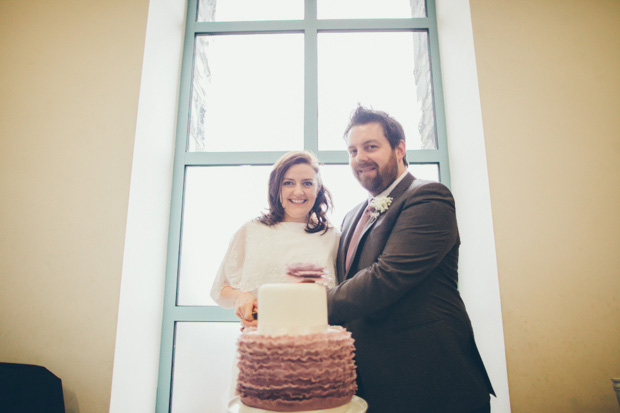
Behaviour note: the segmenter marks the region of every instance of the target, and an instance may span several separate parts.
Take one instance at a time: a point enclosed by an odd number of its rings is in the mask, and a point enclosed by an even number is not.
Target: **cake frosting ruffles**
[[[356,392],[355,365],[353,358],[354,343],[350,333],[340,326],[328,327],[328,332],[302,335],[290,335],[270,336],[258,334],[254,328],[242,335],[238,341],[239,357],[239,372],[237,388],[244,404],[248,406],[269,410],[287,412],[333,408],[348,403]]]
[[[297,284],[268,284],[260,287],[258,301],[258,328],[246,328],[238,340],[238,364],[239,372],[237,387],[241,402],[246,406],[277,412],[294,412],[335,408],[349,403],[357,391],[354,355],[354,341],[350,333],[341,326],[327,326],[325,287],[318,284],[301,283]]]

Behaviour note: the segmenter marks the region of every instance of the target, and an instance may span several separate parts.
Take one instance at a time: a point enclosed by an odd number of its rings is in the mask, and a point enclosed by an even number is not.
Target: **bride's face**
[[[291,166],[284,175],[280,190],[280,201],[285,212],[283,222],[307,222],[309,214],[315,202],[319,188],[315,171],[310,165],[301,163]]]

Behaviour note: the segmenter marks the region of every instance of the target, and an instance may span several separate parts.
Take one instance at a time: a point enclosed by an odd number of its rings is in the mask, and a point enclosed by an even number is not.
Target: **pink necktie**
[[[364,211],[362,216],[358,222],[350,241],[347,251],[345,265],[345,271],[349,272],[348,271],[351,265],[353,258],[355,254],[354,253],[357,248],[360,238],[364,228],[369,220],[374,209],[372,206],[368,205]]]

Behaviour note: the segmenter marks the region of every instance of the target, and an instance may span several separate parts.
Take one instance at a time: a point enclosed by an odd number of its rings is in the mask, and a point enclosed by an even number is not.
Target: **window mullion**
[[[175,322],[238,322],[239,320],[231,309],[225,309],[218,306],[178,306],[174,308],[174,318]]]
[[[307,18],[307,24],[304,41],[305,48],[304,57],[304,94],[305,98],[304,103],[304,148],[313,152],[318,153],[318,54],[317,37],[316,18]]]
[[[178,280],[178,271],[180,244],[182,207],[185,172],[184,158],[187,142],[188,122],[178,120],[189,118],[189,113],[191,90],[191,81],[186,81],[192,77],[194,45],[195,36],[193,26],[196,19],[197,7],[197,0],[188,0],[186,27],[181,72],[181,82],[179,92],[179,96],[176,137],[176,146],[173,170],[173,179],[169,227],[164,297],[158,383],[156,406],[156,412],[168,412],[170,407],[175,322],[174,313]]]
[[[280,157],[286,153],[285,151],[262,151],[260,152],[188,152],[184,154],[184,162],[186,166],[217,165],[217,166],[232,165],[273,165]]]
[[[432,88],[434,103],[435,124],[437,137],[437,152],[441,159],[439,167],[439,177],[441,182],[445,185],[450,188],[451,184],[449,168],[449,159],[447,143],[446,119],[445,117],[443,91],[439,53],[439,47],[435,4],[435,0],[427,0],[427,13],[430,23],[428,30],[429,53],[432,81]]]
[[[447,157],[441,151],[434,149],[420,149],[418,150],[407,150],[407,158],[410,163],[421,164],[431,163],[440,164],[447,161]],[[318,151],[317,155],[323,164],[347,164],[349,161],[349,154],[343,150],[341,151]],[[343,140],[343,149],[345,145]]]
[[[328,31],[369,30],[387,30],[391,31],[398,30],[414,30],[418,29],[425,30],[432,24],[429,18],[411,18],[409,19],[343,19],[321,20],[317,20],[317,29]]]
[[[279,21],[262,21],[240,22],[198,22],[194,23],[194,29],[196,34],[239,33],[261,33],[284,32],[301,32],[304,28],[304,22],[300,20],[283,20]]]

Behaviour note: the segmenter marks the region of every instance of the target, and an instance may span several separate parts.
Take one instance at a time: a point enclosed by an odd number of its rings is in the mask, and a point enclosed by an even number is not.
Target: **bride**
[[[217,304],[225,308],[234,308],[235,313],[244,326],[256,326],[257,322],[254,316],[257,308],[257,291],[260,286],[266,283],[290,282],[285,275],[286,266],[293,263],[311,263],[324,267],[327,273],[332,276],[329,286],[333,286],[339,234],[328,222],[326,214],[331,205],[331,196],[322,182],[317,158],[312,153],[305,151],[294,151],[284,155],[275,163],[269,177],[268,192],[269,209],[261,216],[246,223],[236,232],[230,243],[211,290],[211,296]]]

